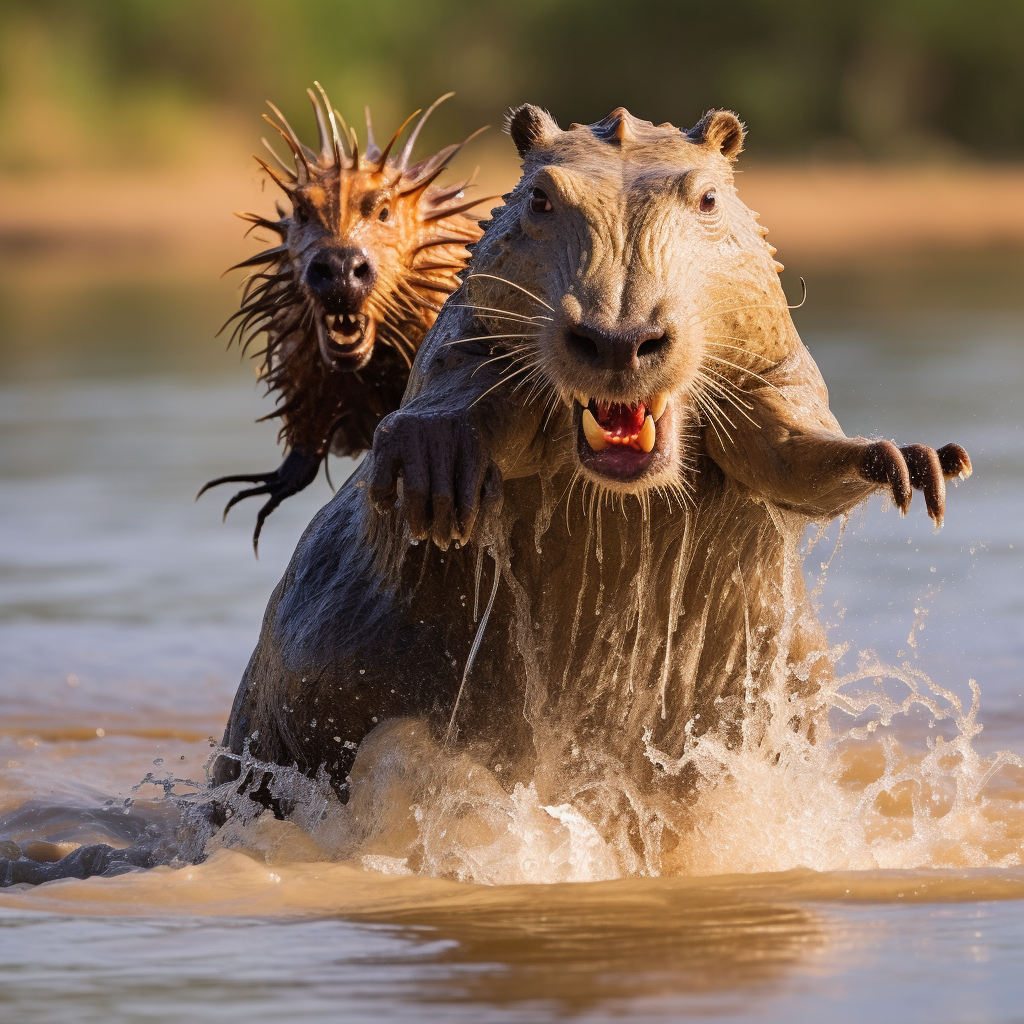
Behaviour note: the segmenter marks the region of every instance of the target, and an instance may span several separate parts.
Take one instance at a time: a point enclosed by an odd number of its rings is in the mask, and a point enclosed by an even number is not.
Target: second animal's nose
[[[376,273],[368,254],[361,248],[326,248],[319,251],[309,263],[305,276],[307,285],[329,312],[357,312],[373,288],[376,280]]]

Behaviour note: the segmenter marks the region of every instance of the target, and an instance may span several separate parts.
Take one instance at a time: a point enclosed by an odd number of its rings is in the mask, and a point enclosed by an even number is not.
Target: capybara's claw
[[[375,433],[369,482],[369,498],[376,512],[384,515],[397,504],[401,479],[400,511],[414,541],[429,540],[445,551],[452,542],[467,543],[471,536],[490,536],[496,527],[502,504],[502,480],[500,470],[487,453],[475,428],[464,417],[426,414],[400,410],[385,417]]]
[[[945,507],[945,481],[937,452],[932,448],[919,444],[913,444],[900,449],[909,471],[911,486],[922,491],[925,498],[928,515],[937,523],[941,523],[944,517]]]
[[[954,443],[950,443],[939,449],[937,453],[943,473],[946,479],[958,478],[964,480],[971,476],[973,469],[969,455],[963,447]]]
[[[960,445],[950,443],[938,450],[918,443],[898,448],[892,441],[875,441],[865,451],[860,469],[867,480],[889,486],[895,504],[903,515],[909,508],[913,488],[920,490],[924,494],[928,514],[938,526],[942,524],[945,512],[945,479],[956,477],[966,479],[972,472],[970,457]]]
[[[894,502],[901,514],[906,514],[910,505],[912,494],[912,486],[910,472],[901,450],[891,441],[881,440],[871,444],[864,453],[861,470],[866,479],[876,483],[888,485]]]

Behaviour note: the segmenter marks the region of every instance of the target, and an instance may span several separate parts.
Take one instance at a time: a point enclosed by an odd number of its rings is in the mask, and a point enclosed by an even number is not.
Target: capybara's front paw
[[[913,488],[923,491],[928,514],[940,526],[945,512],[945,479],[957,477],[964,479],[971,475],[972,467],[968,453],[959,445],[951,443],[937,450],[920,444],[897,447],[893,442],[882,440],[871,443],[865,450],[861,464],[861,471],[865,479],[888,486],[895,504],[903,515],[909,510]]]
[[[502,503],[502,480],[500,470],[489,455],[476,428],[463,415],[419,412],[401,409],[383,418],[375,433],[369,482],[369,497],[377,511],[383,513],[394,507],[398,497],[398,479],[402,480],[400,511],[407,523],[414,540],[431,540],[445,551],[452,541],[466,543],[475,532],[478,537],[490,537],[497,525]]]

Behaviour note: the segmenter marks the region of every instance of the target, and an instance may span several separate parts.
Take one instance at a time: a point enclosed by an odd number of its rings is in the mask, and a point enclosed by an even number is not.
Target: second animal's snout
[[[346,248],[324,247],[317,252],[308,263],[305,275],[305,284],[326,311],[338,313],[353,313],[358,311],[374,288],[377,276],[374,266],[367,252],[361,248]]]

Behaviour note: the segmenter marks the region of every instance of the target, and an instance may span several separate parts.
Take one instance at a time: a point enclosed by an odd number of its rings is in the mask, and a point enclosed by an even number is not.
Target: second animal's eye
[[[549,212],[552,210],[552,205],[546,194],[539,188],[534,188],[531,199],[530,206],[531,210],[536,213]]]
[[[390,211],[388,206],[383,206],[378,215],[378,219],[383,222],[388,220]]]
[[[699,204],[701,212],[708,213],[713,212],[717,205],[717,198],[715,190],[711,189],[703,194]]]

